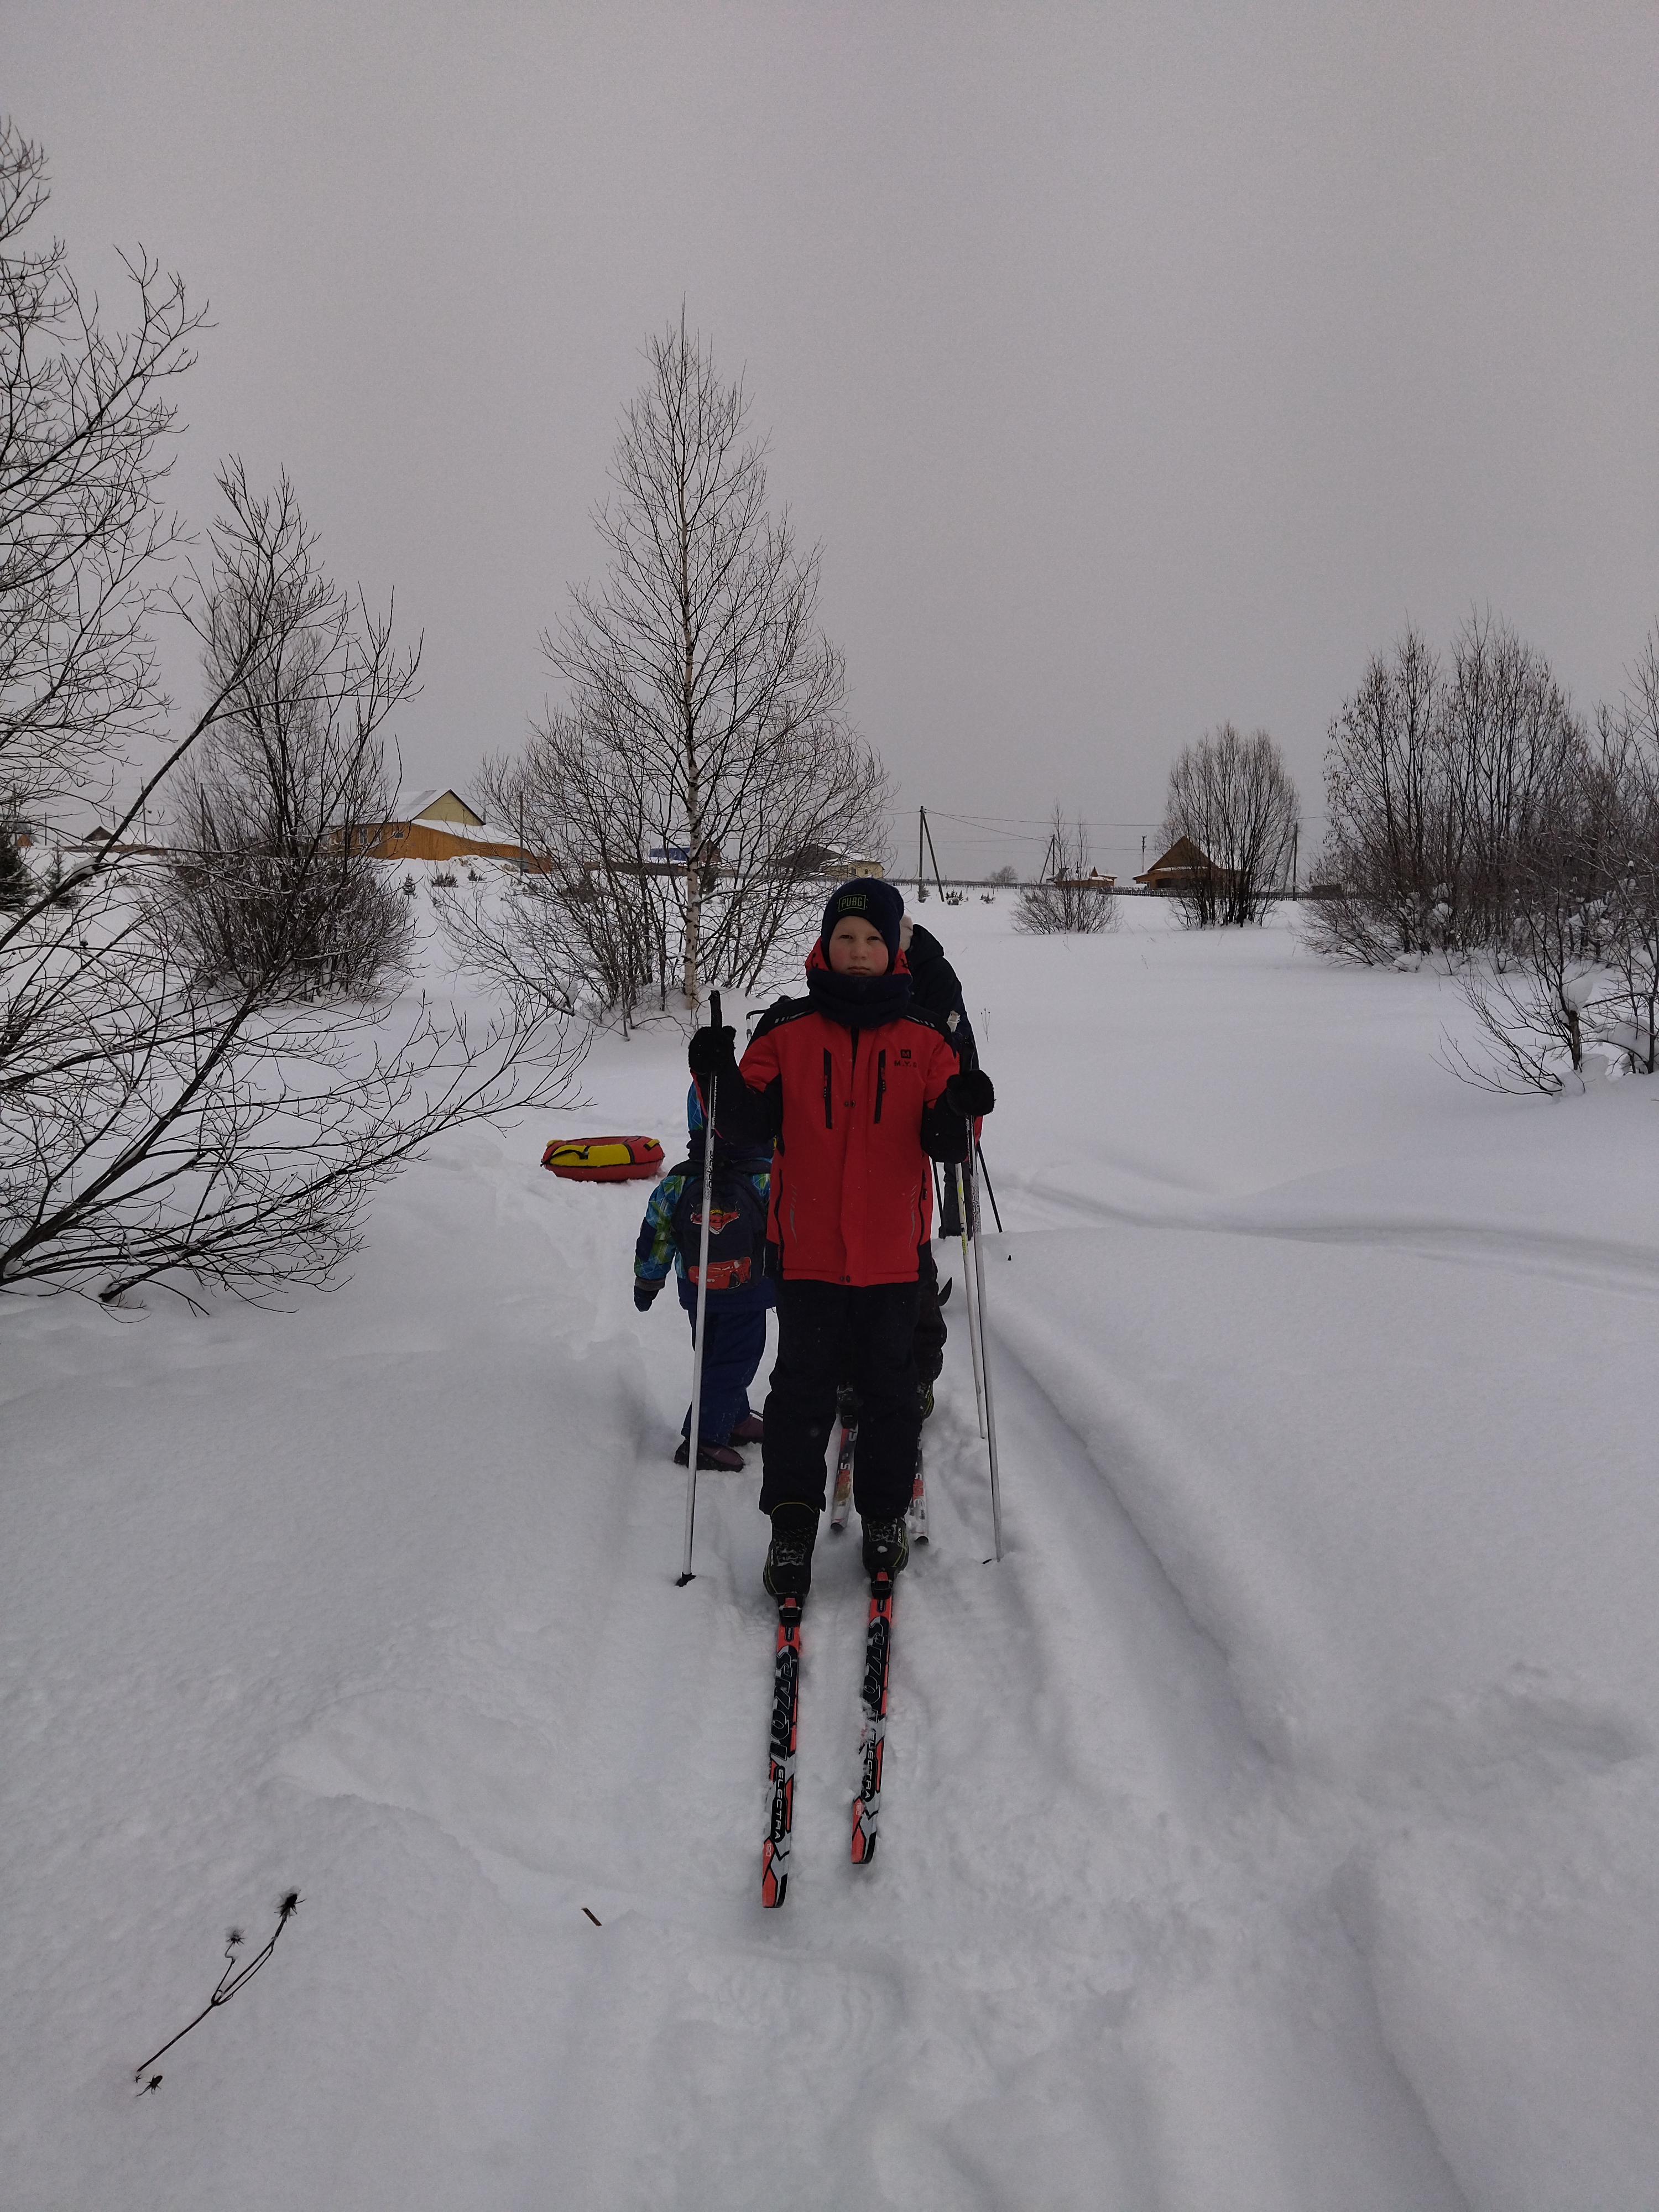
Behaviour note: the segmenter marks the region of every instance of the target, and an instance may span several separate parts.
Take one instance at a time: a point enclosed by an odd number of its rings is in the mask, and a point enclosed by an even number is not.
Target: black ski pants
[[[892,1519],[902,1516],[910,1503],[921,1423],[914,1342],[919,1298],[917,1281],[859,1287],[816,1280],[784,1280],[777,1287],[778,1352],[765,1405],[761,1509],[767,1512],[787,1500],[825,1508],[827,1447],[836,1420],[836,1390],[843,1378],[850,1379],[861,1401],[854,1473],[854,1504],[861,1518]]]
[[[932,1385],[942,1371],[948,1333],[942,1310],[939,1273],[930,1242],[918,1246],[917,1316],[914,1336],[914,1352],[919,1386]],[[854,1389],[850,1369],[844,1371],[842,1379],[844,1389]]]
[[[940,1305],[939,1273],[931,1242],[919,1246],[919,1298],[915,1346],[919,1382],[927,1384],[935,1382],[942,1370],[948,1332]]]

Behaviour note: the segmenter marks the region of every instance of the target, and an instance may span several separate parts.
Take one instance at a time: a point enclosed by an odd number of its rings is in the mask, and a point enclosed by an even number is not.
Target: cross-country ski
[[[877,1848],[885,1743],[895,1590],[893,1581],[884,1576],[872,1583],[860,1690],[862,1723],[860,1745],[860,1783],[854,1804],[851,1854],[854,1865],[867,1866],[873,1861]]]
[[[787,1598],[779,1603],[769,1753],[765,1832],[763,1847],[761,1899],[763,1905],[772,1909],[784,1904],[787,1887],[793,1820],[801,1651],[802,1602]]]

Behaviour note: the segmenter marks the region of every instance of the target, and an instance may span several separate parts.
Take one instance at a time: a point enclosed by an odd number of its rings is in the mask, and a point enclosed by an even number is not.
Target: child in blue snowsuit
[[[735,1445],[763,1439],[763,1422],[749,1406],[747,1390],[765,1352],[765,1312],[775,1302],[775,1286],[764,1269],[771,1153],[733,1144],[715,1132],[698,1468],[740,1471],[745,1463]],[[639,1311],[647,1310],[674,1267],[678,1297],[695,1335],[702,1213],[705,1131],[701,1100],[694,1083],[688,1097],[689,1154],[654,1187],[635,1247],[634,1300]],[[690,1411],[688,1406],[675,1462],[686,1464]]]

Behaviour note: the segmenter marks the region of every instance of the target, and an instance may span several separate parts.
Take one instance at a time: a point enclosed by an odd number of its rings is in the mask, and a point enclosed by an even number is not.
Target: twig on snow
[[[283,1931],[301,1901],[298,1891],[290,1891],[281,1899],[277,1925],[267,1943],[257,1955],[238,1967],[237,1953],[245,1938],[241,1929],[234,1928],[228,1931],[225,1954],[227,1966],[202,2011],[134,2070],[134,2081],[142,2081],[151,2066],[216,2008],[228,2002],[269,1960]],[[157,2074],[145,2082],[138,2095],[151,2094],[160,2085],[162,2076]]]

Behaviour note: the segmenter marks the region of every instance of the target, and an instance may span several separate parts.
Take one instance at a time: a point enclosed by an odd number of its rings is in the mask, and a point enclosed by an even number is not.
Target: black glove
[[[992,1113],[995,1103],[994,1089],[989,1078],[981,1068],[959,1071],[948,1079],[944,1093],[945,1102],[951,1109],[971,1121]]]
[[[636,1310],[642,1313],[649,1310],[662,1285],[660,1282],[650,1282],[636,1279],[634,1285],[633,1296]]]
[[[689,1069],[695,1077],[725,1074],[735,1067],[735,1031],[730,1024],[719,1027],[703,1026],[692,1031],[687,1054]]]

